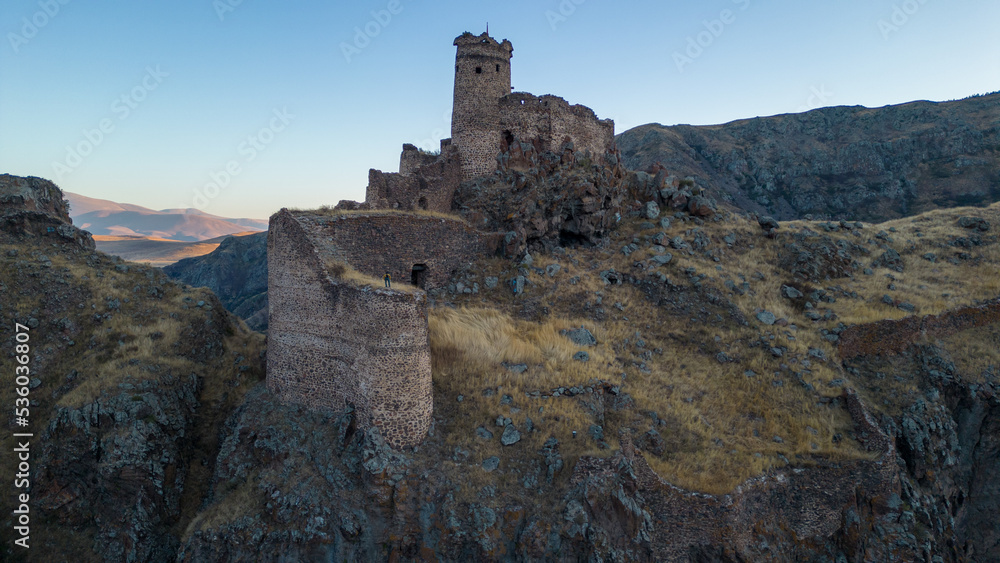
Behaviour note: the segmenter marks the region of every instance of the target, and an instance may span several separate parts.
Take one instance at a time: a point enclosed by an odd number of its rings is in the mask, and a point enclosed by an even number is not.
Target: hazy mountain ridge
[[[1000,93],[940,103],[921,101],[879,108],[829,107],[802,113],[740,120],[720,125],[703,126],[647,124],[616,136],[626,166],[643,170],[658,162],[679,176],[696,176],[699,183],[713,188],[713,194],[741,208],[787,220],[811,214],[818,218],[853,219],[877,221],[917,214],[934,208],[988,204],[1000,199]]]
[[[110,236],[143,236],[185,242],[196,242],[251,230],[267,230],[267,220],[242,218],[230,219],[209,214],[196,209],[169,209],[157,211],[136,205],[92,198],[65,191],[65,196],[70,204],[70,215],[75,225],[95,235]]]

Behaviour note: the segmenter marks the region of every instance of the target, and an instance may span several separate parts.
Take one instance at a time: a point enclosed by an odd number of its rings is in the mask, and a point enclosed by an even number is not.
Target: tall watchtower
[[[460,155],[463,179],[489,174],[496,169],[496,155],[499,150],[501,133],[499,99],[511,92],[510,61],[513,49],[512,44],[506,39],[501,44],[484,32],[480,37],[467,32],[455,39],[454,44],[457,48],[452,120],[452,142],[458,149]]]

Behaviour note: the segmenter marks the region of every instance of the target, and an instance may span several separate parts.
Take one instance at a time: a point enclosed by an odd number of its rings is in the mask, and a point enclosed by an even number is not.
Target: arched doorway
[[[411,275],[411,284],[422,289],[426,288],[425,287],[427,270],[427,266],[424,264],[416,264],[412,266]]]

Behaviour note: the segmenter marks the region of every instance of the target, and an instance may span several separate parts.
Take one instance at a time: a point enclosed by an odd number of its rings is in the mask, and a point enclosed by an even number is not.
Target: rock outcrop
[[[20,177],[4,174],[0,176],[0,231],[21,240],[28,238],[47,237],[71,241],[83,249],[91,250],[96,247],[91,235],[72,226],[72,222],[69,216],[69,206],[58,187],[50,181],[35,177]]]
[[[560,499],[550,508],[541,500],[529,509],[488,484],[474,500],[458,498],[455,473],[436,470],[440,453],[432,443],[428,453],[399,453],[388,448],[376,432],[356,432],[351,412],[337,417],[274,404],[258,389],[228,423],[210,495],[214,502],[199,516],[178,557],[182,561],[310,559],[383,560],[422,558],[450,561],[467,560],[744,561],[835,560],[889,562],[991,560],[1000,555],[997,532],[990,519],[1000,499],[995,479],[1000,468],[996,386],[969,386],[954,379],[943,385],[928,381],[928,401],[914,404],[900,417],[875,418],[858,394],[848,389],[843,398],[855,421],[855,432],[872,453],[873,460],[782,470],[747,482],[728,495],[716,496],[686,492],[659,479],[634,447],[632,436],[621,436],[622,450],[606,458],[579,458],[567,483],[540,487],[546,498]]]
[[[559,246],[595,246],[622,218],[623,205],[629,192],[625,182],[626,172],[618,163],[618,156],[613,153],[603,154],[599,164],[596,156],[574,150],[572,143],[565,143],[558,152],[544,151],[532,144],[514,139],[505,144],[504,151],[498,156],[499,170],[495,175],[464,182],[456,193],[453,209],[460,213],[474,226],[484,230],[505,232],[504,251],[508,256],[516,256],[528,250],[549,249]]]

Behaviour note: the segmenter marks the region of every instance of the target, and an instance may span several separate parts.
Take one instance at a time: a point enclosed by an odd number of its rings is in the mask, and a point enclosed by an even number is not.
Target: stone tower
[[[459,149],[463,179],[489,174],[496,169],[496,156],[499,150],[501,133],[499,99],[511,93],[510,61],[513,49],[512,44],[505,39],[501,44],[484,32],[480,37],[467,32],[455,39],[454,44],[457,48],[452,120],[452,143]]]

